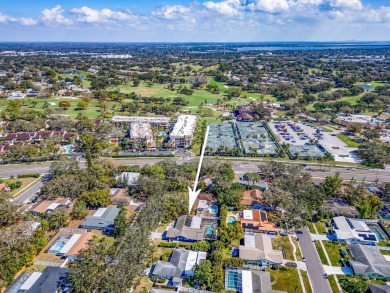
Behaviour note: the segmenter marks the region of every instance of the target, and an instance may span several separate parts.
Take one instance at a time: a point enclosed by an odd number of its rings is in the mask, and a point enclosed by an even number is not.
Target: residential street
[[[43,179],[37,182],[37,183],[33,185],[19,196],[16,198],[14,200],[15,203],[20,204],[26,203],[28,199],[32,196],[39,190],[40,190],[43,185],[43,181],[41,181],[45,179],[41,178]]]
[[[313,243],[311,237],[310,233],[307,227],[297,230],[302,232],[302,234],[296,234],[299,239],[299,243],[302,254],[305,258],[309,277],[314,291],[316,293],[332,293],[330,285],[327,279],[325,279],[323,275],[324,273],[324,269],[317,252]]]

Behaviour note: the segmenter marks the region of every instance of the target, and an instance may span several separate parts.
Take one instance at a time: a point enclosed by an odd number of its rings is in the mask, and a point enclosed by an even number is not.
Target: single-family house
[[[246,122],[252,122],[254,121],[254,117],[251,114],[245,113],[241,114],[240,113],[237,117],[237,121]]]
[[[272,290],[271,277],[269,272],[259,271],[255,271],[245,270],[233,267],[225,267],[225,289],[228,290],[235,291],[239,293],[288,293],[285,291]]]
[[[68,292],[70,289],[67,279],[68,275],[68,268],[56,267],[47,266],[43,272],[34,272],[32,273],[26,272],[11,285],[5,292],[8,293],[14,292],[37,293],[45,293]],[[20,288],[16,291],[14,289],[18,287]]]
[[[375,284],[368,284],[369,288],[369,292],[372,293],[390,293],[390,287],[389,285]]]
[[[114,221],[120,210],[119,208],[99,208],[92,216],[88,216],[80,226],[81,228],[90,229],[103,230],[103,232],[108,233],[109,233],[113,232],[114,228]]]
[[[0,183],[0,190],[8,192],[11,190],[9,186],[8,185],[4,183]]]
[[[347,218],[343,216],[339,216],[333,218],[331,222],[332,224],[334,233],[338,241],[349,243],[347,244],[353,243],[357,243],[369,245],[375,245],[378,241],[377,237],[375,233],[371,231],[367,224],[362,220],[350,218]]]
[[[356,244],[352,244],[348,247],[354,259],[349,262],[353,270],[354,274],[360,276],[372,279],[377,279],[390,280],[390,262],[387,261],[380,251],[380,250],[375,247],[366,245]]]
[[[247,190],[243,193],[242,198],[240,204],[244,206],[250,206],[256,209],[266,210],[270,210],[270,206],[266,201],[262,195],[263,193],[261,190],[257,189],[250,189],[252,190]]]
[[[30,212],[34,215],[39,216],[39,215],[52,212],[57,209],[63,207],[68,207],[71,202],[70,198],[55,198],[57,199],[49,200],[45,200],[37,202],[29,211]]]
[[[274,264],[282,264],[283,258],[283,254],[281,250],[274,250],[272,245],[272,241],[270,236],[266,234],[258,233],[244,233],[244,244],[239,246],[239,257],[245,261],[251,263],[263,266],[271,266]]]
[[[206,252],[189,250],[182,248],[174,249],[170,258],[168,262],[158,260],[153,269],[153,273],[152,274],[157,276],[171,280],[174,278],[185,278],[193,275],[195,266],[200,264],[202,260],[206,260]]]
[[[140,173],[132,172],[123,172],[115,177],[118,182],[123,182],[124,186],[135,186],[136,184],[136,182],[140,175]]]
[[[262,210],[256,209],[252,209],[254,210],[243,210],[243,211],[240,215],[239,223],[245,231],[259,232],[274,235],[276,234],[276,228],[274,223],[268,221],[268,219],[267,212]]]
[[[183,215],[178,218],[175,223],[174,226],[168,229],[166,234],[166,238],[170,240],[177,241],[182,241],[191,242],[202,241],[204,238],[205,230],[201,226],[202,218],[198,216]]]

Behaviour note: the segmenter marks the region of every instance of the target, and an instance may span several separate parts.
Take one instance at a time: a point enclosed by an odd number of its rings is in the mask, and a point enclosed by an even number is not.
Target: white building
[[[198,118],[194,115],[180,115],[177,120],[171,132],[170,136],[171,140],[174,140],[176,147],[185,147],[191,145],[193,138],[194,133],[196,126],[196,118]]]
[[[135,122],[130,124],[130,139],[138,140],[151,141],[153,138],[153,133],[152,128],[150,123],[142,122]]]
[[[8,99],[21,99],[25,97],[26,95],[20,91],[13,91],[15,92],[11,92],[8,96]]]
[[[343,217],[342,216],[332,218],[332,223],[337,240],[351,244],[351,243],[356,244],[376,245],[378,241],[377,237],[375,233],[371,231],[367,224],[362,220],[355,219]]]
[[[158,116],[153,117],[143,116],[115,116],[112,118],[112,122],[116,124],[121,124],[142,123],[148,123],[154,126],[167,127],[169,127],[170,123],[170,117]]]

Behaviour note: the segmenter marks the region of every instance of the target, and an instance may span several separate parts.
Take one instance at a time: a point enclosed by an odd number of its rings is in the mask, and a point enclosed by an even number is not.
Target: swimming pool
[[[233,216],[229,216],[227,219],[227,223],[231,225],[237,224],[236,223],[237,221],[235,217]]]
[[[47,252],[50,253],[57,254],[65,245],[71,237],[73,235],[63,234],[62,234],[55,240],[49,248]]]
[[[382,235],[380,231],[374,226],[369,226],[369,229],[376,235],[378,240],[380,241],[384,241],[385,239]]]
[[[213,235],[215,234],[215,230],[213,225],[210,225],[206,227],[206,235]]]
[[[213,214],[217,214],[218,212],[218,206],[216,205],[211,205],[209,211],[209,212]]]
[[[71,152],[73,148],[73,146],[71,145],[65,145],[64,147],[67,152]]]

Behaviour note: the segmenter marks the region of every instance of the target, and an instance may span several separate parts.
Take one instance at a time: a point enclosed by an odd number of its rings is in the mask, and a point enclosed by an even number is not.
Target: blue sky
[[[73,1],[25,0],[4,1],[0,0],[0,41],[112,41],[135,42],[139,41],[158,42],[247,41],[305,41],[390,40],[390,0],[200,0],[196,1],[186,0],[167,0],[163,1],[147,0]]]

